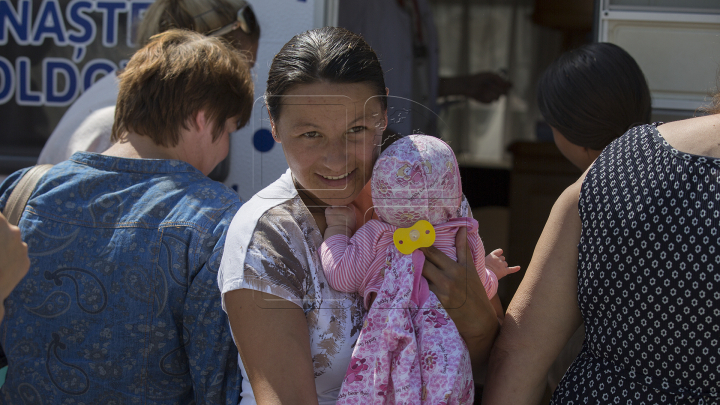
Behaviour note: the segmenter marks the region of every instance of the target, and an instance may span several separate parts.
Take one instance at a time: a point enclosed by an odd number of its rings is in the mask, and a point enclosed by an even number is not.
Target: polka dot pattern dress
[[[687,154],[676,150],[663,139],[654,125],[644,125],[633,129],[607,147],[596,161],[583,183],[579,203],[582,231],[579,245],[578,280],[578,299],[586,330],[586,338],[581,353],[567,372],[553,396],[552,404],[720,404],[720,159]]]

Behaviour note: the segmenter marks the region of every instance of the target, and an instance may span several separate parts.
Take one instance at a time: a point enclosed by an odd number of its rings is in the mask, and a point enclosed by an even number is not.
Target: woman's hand
[[[488,298],[473,262],[471,253],[468,251],[467,232],[465,228],[461,228],[458,232],[456,237],[457,263],[435,247],[421,248],[426,258],[423,270],[423,275],[428,281],[430,290],[436,295],[453,321],[468,347],[475,375],[479,372],[486,361],[498,330],[499,323],[494,310]]]

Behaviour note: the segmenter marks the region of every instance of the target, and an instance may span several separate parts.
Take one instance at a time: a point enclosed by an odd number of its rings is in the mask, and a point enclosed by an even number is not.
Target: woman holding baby
[[[362,38],[343,29],[328,27],[297,35],[276,55],[269,72],[266,100],[274,139],[282,145],[290,169],[280,179],[260,192],[243,206],[231,225],[219,276],[223,300],[240,353],[243,375],[243,404],[261,403],[336,403],[367,311],[362,295],[334,290],[328,282],[319,252],[330,221],[351,217],[357,221],[348,234],[370,221],[379,219],[369,192],[374,163],[380,154],[381,135],[386,125],[386,89],[380,64],[375,54]],[[484,255],[481,246],[468,249],[468,233],[478,229],[468,222],[470,230],[458,225],[452,233],[454,247],[444,253],[433,246],[420,249],[424,257],[420,270],[427,281],[427,287],[437,298],[466,346],[468,364],[476,371],[484,364],[498,329],[498,319],[479,274],[492,278],[488,269],[475,269]],[[451,217],[467,217],[469,209],[464,198],[457,198],[457,207],[449,211]],[[328,206],[350,206],[355,215],[325,216]],[[503,273],[509,271],[503,257],[491,257]]]

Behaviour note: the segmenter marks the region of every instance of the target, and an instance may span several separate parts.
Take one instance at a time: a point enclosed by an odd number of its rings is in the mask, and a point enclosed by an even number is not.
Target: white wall
[[[283,45],[295,35],[321,25],[329,18],[327,15],[326,0],[249,0],[261,26],[261,35],[257,59],[253,72],[255,87],[255,103],[251,119],[247,126],[231,135],[231,169],[225,184],[236,189],[241,199],[247,201],[257,192],[275,180],[286,171],[287,166],[281,145],[276,143],[268,152],[260,152],[254,147],[253,137],[260,130],[270,130],[267,113],[262,99],[266,86],[266,82],[270,65],[273,58]]]
[[[654,12],[652,6],[636,6],[635,9],[614,11],[610,8],[601,8],[598,35],[598,41],[615,43],[632,55],[644,73],[651,91],[654,110],[686,111],[689,116],[706,103],[710,94],[714,93],[717,85],[716,78],[720,61],[720,13],[715,11],[703,13],[695,12],[683,12],[679,7],[686,3],[678,0],[661,1],[655,0],[653,4],[676,4],[677,12]],[[622,0],[617,4],[633,4],[641,2],[630,0]]]

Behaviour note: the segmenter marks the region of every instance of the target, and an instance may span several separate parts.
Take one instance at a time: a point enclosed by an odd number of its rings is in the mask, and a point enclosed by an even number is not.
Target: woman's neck
[[[131,133],[124,135],[123,139],[115,143],[102,154],[112,156],[124,158],[143,159],[169,159],[182,160],[175,149],[156,145],[151,138]]]
[[[324,216],[324,209],[330,205],[315,196],[301,185],[294,176],[292,178],[294,186],[298,193],[301,199],[310,212],[314,214],[317,213],[322,213]]]
[[[371,219],[377,219],[375,213],[371,192],[371,182],[368,182],[363,188],[352,204],[356,209],[356,213],[357,227],[361,226]]]

